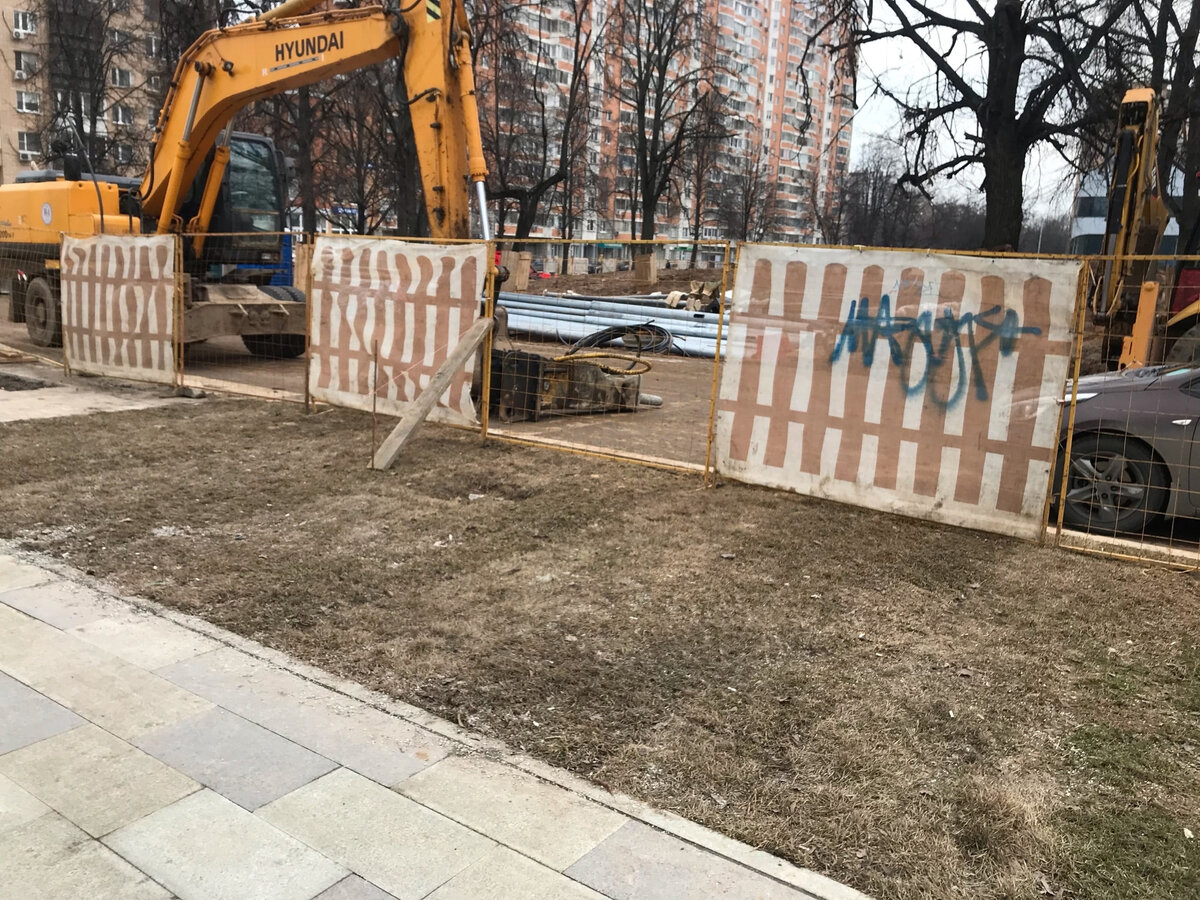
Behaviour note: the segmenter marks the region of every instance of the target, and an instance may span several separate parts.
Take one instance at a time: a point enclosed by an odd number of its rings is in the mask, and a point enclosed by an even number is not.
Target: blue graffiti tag
[[[872,316],[870,298],[851,302],[850,310],[829,361],[833,364],[840,359],[844,349],[851,355],[861,353],[862,364],[869,369],[873,364],[878,339],[886,339],[891,361],[898,366],[906,394],[910,396],[925,391],[931,375],[948,363],[960,373],[966,372],[969,358],[969,377],[959,377],[952,395],[939,398],[931,386],[929,398],[942,408],[952,407],[963,399],[968,383],[973,384],[975,397],[984,402],[988,397],[988,389],[979,360],[980,353],[992,344],[997,343],[1000,356],[1008,356],[1013,352],[1017,339],[1023,335],[1041,335],[1042,329],[1036,326],[1021,326],[1017,311],[997,305],[979,313],[967,313],[959,316],[948,306],[935,319],[934,310],[926,310],[915,317],[891,315],[891,298],[885,294],[880,298],[878,315]],[[919,345],[925,350],[926,370],[915,383],[906,369],[911,365],[913,348]],[[959,340],[965,332],[966,342]]]

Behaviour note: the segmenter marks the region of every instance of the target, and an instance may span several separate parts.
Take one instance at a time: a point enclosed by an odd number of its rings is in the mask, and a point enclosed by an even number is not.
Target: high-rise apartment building
[[[719,84],[742,112],[744,131],[734,139],[742,163],[765,174],[763,195],[767,207],[760,229],[763,237],[807,240],[821,237],[821,219],[832,212],[834,187],[847,172],[853,113],[850,76],[814,35],[820,24],[812,5],[798,0],[770,0],[754,3],[723,0],[717,4]]]
[[[695,81],[676,92],[671,103],[638,116],[638,105],[651,106],[645,94],[629,87],[651,55],[659,50],[640,16],[656,0],[550,0],[503,16],[503,4],[480,1],[491,29],[484,33],[478,73],[485,133],[493,155],[493,189],[500,189],[515,213],[523,188],[554,172],[560,147],[544,140],[570,122],[568,176],[544,193],[535,221],[533,236],[623,240],[639,236],[645,187],[637,163],[637,128],[652,128],[658,110],[664,120],[660,139],[666,141],[698,96],[711,87],[720,100],[715,109],[693,112],[687,128],[698,134],[687,141],[657,207],[655,238],[820,240],[834,204],[835,188],[848,166],[852,110],[849,75],[814,33],[821,27],[811,6],[798,0],[658,0],[661,9],[675,5],[692,32],[666,62],[672,79]],[[516,215],[504,215],[507,233],[513,233]],[[567,112],[573,102],[586,104],[584,112]],[[695,127],[704,115],[711,117],[703,129]]]

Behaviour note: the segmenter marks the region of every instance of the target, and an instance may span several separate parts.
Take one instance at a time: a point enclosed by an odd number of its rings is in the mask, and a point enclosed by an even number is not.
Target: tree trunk
[[[314,175],[312,153],[313,138],[312,127],[312,111],[308,86],[300,86],[298,90],[297,99],[298,103],[296,125],[297,131],[298,153],[296,161],[296,169],[299,182],[302,217],[302,227],[305,232],[312,233],[317,230],[317,219]]]
[[[691,224],[691,234],[692,242],[689,268],[695,269],[697,263],[699,242],[703,225],[703,211],[705,203],[704,191],[700,189],[701,185],[697,184],[697,190],[694,198],[694,206]]]
[[[655,217],[657,202],[657,198],[652,198],[648,193],[644,193],[642,198],[641,219],[641,224],[639,238],[642,240],[653,240],[655,233]]]
[[[518,201],[518,210],[516,230],[515,236],[519,239],[528,238],[535,222],[538,205],[537,199],[525,193]]]
[[[1010,252],[1015,251],[1019,245],[1023,215],[1023,174],[1025,157],[1014,138],[996,134],[988,139],[988,151],[984,159],[986,211],[982,249]]]

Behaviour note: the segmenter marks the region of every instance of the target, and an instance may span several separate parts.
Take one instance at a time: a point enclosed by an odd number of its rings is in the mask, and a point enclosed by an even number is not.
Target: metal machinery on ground
[[[640,401],[659,406],[661,399],[640,394],[641,376],[651,368],[648,362],[609,352],[573,354],[569,353],[552,358],[519,350],[493,351],[491,362],[491,405],[502,423],[529,420],[538,421],[546,417],[606,412],[637,411]],[[626,363],[626,369],[594,361],[605,358]]]
[[[1200,363],[1200,264],[1179,262],[1170,267],[1156,271],[1153,261],[1140,258],[1158,253],[1169,215],[1162,198],[1162,186],[1157,164],[1159,112],[1158,97],[1149,89],[1132,89],[1125,94],[1120,108],[1113,179],[1110,190],[1103,253],[1111,257],[1091,301],[1095,320],[1105,326],[1105,359],[1116,359],[1121,369],[1138,367],[1161,361],[1172,363]],[[1180,255],[1196,253],[1197,233],[1181,236]]]
[[[486,176],[476,105],[468,23],[461,0],[416,0],[404,6],[388,5],[310,12],[323,0],[289,0],[250,21],[206,32],[179,59],[157,124],[147,171],[137,188],[112,177],[82,175],[78,161],[69,161],[63,178],[52,172],[39,179],[0,186],[0,274],[13,277],[10,318],[25,321],[33,341],[46,347],[61,342],[58,277],[61,234],[185,234],[184,334],[187,341],[240,334],[251,353],[294,357],[304,352],[306,323],[302,292],[268,283],[283,265],[284,161],[267,138],[232,132],[233,116],[253,101],[395,57],[402,58],[431,234],[439,238],[470,238],[471,181],[476,186],[484,239],[489,239],[483,182]]]

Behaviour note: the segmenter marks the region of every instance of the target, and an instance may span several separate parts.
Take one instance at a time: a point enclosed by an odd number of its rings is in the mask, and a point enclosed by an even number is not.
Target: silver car
[[[1200,367],[1156,366],[1080,378],[1074,424],[1070,426],[1069,409],[1063,410],[1059,468],[1052,489],[1057,498],[1062,486],[1061,460],[1065,450],[1068,427],[1073,429],[1063,514],[1064,524],[1093,531],[1116,532],[1140,532],[1160,517],[1195,517],[1200,515],[1200,447],[1196,440],[1200,417]]]

